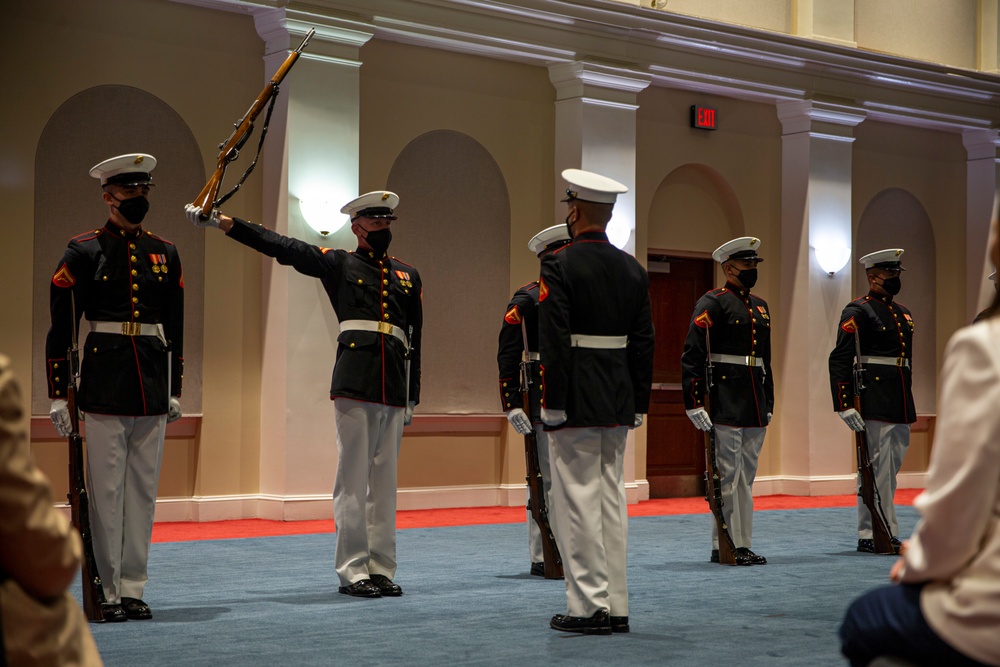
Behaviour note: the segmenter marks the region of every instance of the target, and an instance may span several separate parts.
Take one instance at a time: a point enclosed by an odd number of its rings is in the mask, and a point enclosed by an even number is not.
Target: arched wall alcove
[[[902,272],[902,289],[895,299],[911,311],[914,324],[913,349],[913,392],[917,414],[931,414],[936,412],[936,313],[936,254],[933,228],[925,208],[913,194],[901,188],[888,188],[876,194],[868,203],[862,212],[854,238],[853,261],[871,252],[888,248],[904,248],[903,264],[907,271]],[[868,284],[864,269],[857,262],[854,266],[854,294],[861,295],[868,294]]]
[[[703,253],[710,252],[726,241],[744,235],[744,217],[733,188],[720,173],[707,165],[692,163],[675,168],[662,180],[652,200],[649,216],[648,248],[652,249]]]
[[[465,134],[449,130],[435,130],[416,137],[400,152],[391,169],[386,187],[400,196],[391,254],[418,268],[423,284],[423,327],[421,404],[417,412],[471,414],[500,413],[497,385],[496,347],[502,316],[509,299],[508,280],[510,269],[510,201],[505,179],[495,159],[479,142]]]
[[[206,181],[202,154],[190,129],[177,112],[156,96],[132,86],[102,85],[86,89],[69,98],[52,114],[39,138],[35,158],[33,314],[32,414],[48,414],[49,404],[44,374],[45,340],[50,324],[48,284],[71,237],[104,226],[109,214],[102,200],[100,182],[88,175],[91,167],[109,157],[132,152],[150,153],[157,159],[150,196],[150,208],[142,227],[176,244],[183,264],[185,287],[184,351],[185,366],[182,407],[185,414],[201,413],[204,315],[204,231],[186,223],[182,207],[196,196]]]

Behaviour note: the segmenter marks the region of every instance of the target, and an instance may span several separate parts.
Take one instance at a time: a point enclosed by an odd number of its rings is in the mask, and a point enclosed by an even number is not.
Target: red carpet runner
[[[277,521],[258,519],[208,522],[163,522],[154,524],[152,542],[166,542],[261,537],[334,532],[334,520]],[[492,524],[525,522],[527,516],[523,507],[485,507],[398,511],[397,524],[398,529]],[[817,496],[812,497],[780,495],[754,497],[754,510],[784,510],[843,507],[855,507],[856,495]],[[707,502],[702,498],[650,499],[628,507],[629,516],[633,517],[708,513]],[[898,489],[895,498],[895,505],[910,505],[921,489]]]

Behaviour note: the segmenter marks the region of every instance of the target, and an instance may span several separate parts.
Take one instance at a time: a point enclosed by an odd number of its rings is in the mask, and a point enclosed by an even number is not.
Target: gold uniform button
[[[95,348],[94,346],[93,351],[95,354],[98,350],[98,348],[96,347]]]
[[[387,303],[383,303],[382,306],[384,308],[388,308],[388,304]]]
[[[383,267],[382,271],[387,274],[388,273],[388,269],[384,267]]]
[[[382,294],[384,295],[382,296],[386,296],[388,295],[388,291],[384,290]]]
[[[136,249],[136,245],[134,243],[130,243],[129,246],[129,247],[131,250],[135,250]]]
[[[59,364],[58,363],[54,363],[53,366],[54,369],[58,369],[59,368]]]
[[[137,310],[135,310],[133,314],[134,316],[134,317],[138,318],[140,316],[140,312]]]
[[[349,344],[350,349],[355,347],[355,342],[354,344],[353,342]]]
[[[132,276],[136,276],[138,275],[138,271],[136,269],[132,269],[131,274]]]
[[[363,282],[363,279],[360,279],[360,278],[356,281],[360,284],[364,283]]]
[[[133,297],[132,300],[133,303],[138,303],[138,297]]]
[[[136,262],[137,261],[137,257],[134,255],[133,254],[130,258],[131,263],[132,262]]]
[[[132,289],[133,291],[137,291],[139,288],[138,284],[134,284],[136,283],[132,284]]]
[[[375,257],[374,256],[373,252],[369,252],[368,255],[371,258]]]
[[[384,279],[383,282],[384,285],[388,285],[388,280],[386,279]]]
[[[105,275],[101,277],[103,281],[107,281],[108,279],[107,275]]]
[[[388,313],[384,313],[382,318],[387,320],[389,318],[389,314]]]
[[[59,382],[60,380],[60,378],[59,377],[55,377],[54,380],[54,382]]]
[[[60,394],[62,393],[58,390],[57,390],[54,392],[56,396],[62,395]]]

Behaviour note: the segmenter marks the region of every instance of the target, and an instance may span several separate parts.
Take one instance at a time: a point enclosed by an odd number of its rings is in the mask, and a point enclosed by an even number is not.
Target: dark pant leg
[[[960,667],[978,667],[982,664],[963,655],[939,638],[926,622],[920,609],[920,592],[923,586],[911,584],[889,586],[872,590],[854,601],[848,609],[839,631],[842,652],[854,667],[865,667],[878,656],[896,656],[910,661],[917,665]]]

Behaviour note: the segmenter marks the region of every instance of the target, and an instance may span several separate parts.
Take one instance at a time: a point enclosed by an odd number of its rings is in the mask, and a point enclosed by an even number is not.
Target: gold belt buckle
[[[378,332],[383,334],[392,335],[393,325],[385,322],[377,322],[377,328]]]
[[[756,357],[753,355],[748,355],[747,358],[747,365],[752,367],[756,365],[755,360],[756,362]]]
[[[122,322],[122,335],[129,336],[134,336],[141,335],[141,323],[137,322]]]
[[[903,367],[905,364],[905,358],[901,357],[897,357],[896,359],[896,363],[897,367]]]

